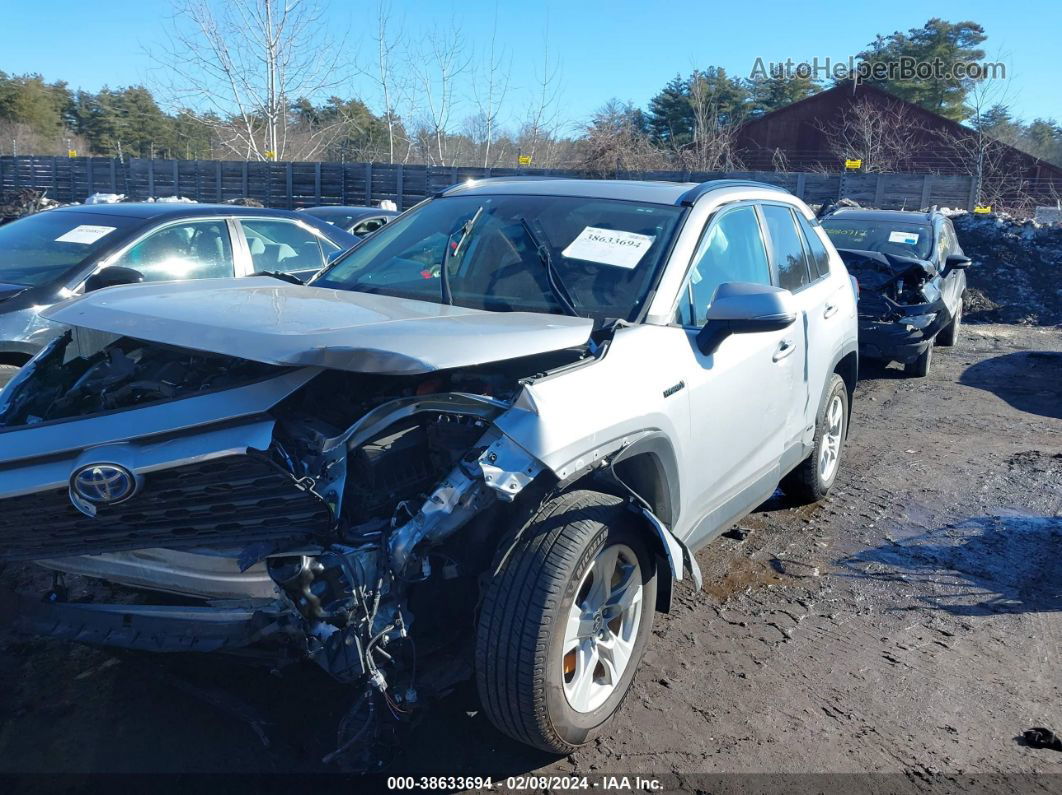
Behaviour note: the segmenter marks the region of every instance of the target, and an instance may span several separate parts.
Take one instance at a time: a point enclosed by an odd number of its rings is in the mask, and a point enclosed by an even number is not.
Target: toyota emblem
[[[133,496],[137,488],[137,481],[133,473],[124,467],[112,464],[92,464],[80,468],[73,473],[71,480],[72,490],[81,498],[95,505],[108,505],[122,502]]]

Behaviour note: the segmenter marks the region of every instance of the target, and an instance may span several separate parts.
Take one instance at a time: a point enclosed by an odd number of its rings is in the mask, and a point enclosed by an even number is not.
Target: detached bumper
[[[868,322],[861,320],[859,330],[859,351],[861,357],[889,361],[897,361],[905,364],[918,358],[932,343],[932,336],[927,338],[923,330],[909,331],[904,325],[897,322]]]
[[[951,316],[942,305],[931,308],[925,307],[911,307],[911,316],[934,314],[933,320],[923,328],[917,328],[899,320],[891,321],[884,321],[863,316],[859,317],[859,352],[862,357],[887,361],[896,361],[904,364],[914,361],[931,345],[937,333],[950,322]]]

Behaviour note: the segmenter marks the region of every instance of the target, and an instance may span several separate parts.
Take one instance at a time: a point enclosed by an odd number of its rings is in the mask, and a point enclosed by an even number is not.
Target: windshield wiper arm
[[[564,284],[562,279],[556,269],[552,255],[548,247],[544,245],[526,218],[520,216],[519,220],[532,244],[536,249],[539,256],[546,269],[548,282],[555,297],[569,315],[577,317],[581,316],[576,309],[570,293]]]
[[[481,205],[473,217],[447,238],[440,274],[442,299],[445,304],[452,305],[453,301],[452,293],[449,281],[449,273],[448,268],[451,258],[459,252],[483,212],[483,208]],[[453,246],[453,237],[457,232],[461,232],[461,239]]]

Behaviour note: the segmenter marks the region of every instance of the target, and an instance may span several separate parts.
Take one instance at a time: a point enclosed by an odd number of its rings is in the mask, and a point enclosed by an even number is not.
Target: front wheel
[[[910,362],[904,364],[904,372],[907,376],[914,377],[927,377],[931,367],[934,343],[931,341],[927,347],[917,358]]]
[[[958,305],[952,320],[946,327],[939,332],[936,338],[936,343],[944,347],[950,347],[956,344],[961,326],[963,308],[961,296]]]
[[[637,526],[620,498],[591,491],[574,491],[547,501],[523,530],[514,547],[500,561],[486,591],[477,628],[477,684],[484,711],[498,729],[517,740],[553,753],[569,753],[595,736],[619,710],[650,637],[657,586],[654,561]]]

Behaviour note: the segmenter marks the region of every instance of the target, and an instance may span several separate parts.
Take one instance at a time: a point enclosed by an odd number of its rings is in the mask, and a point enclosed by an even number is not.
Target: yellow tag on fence
[[[992,208],[989,204],[989,206],[976,206],[973,213],[980,214],[988,214],[992,212]]]
[[[845,159],[845,168],[848,170],[856,170],[862,167],[862,159]]]
[[[532,155],[518,155],[518,164],[522,166],[527,166],[531,165],[532,161]]]
[[[77,156],[77,150],[75,149],[69,149],[68,152],[68,157],[71,158],[76,158]]]

